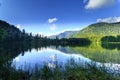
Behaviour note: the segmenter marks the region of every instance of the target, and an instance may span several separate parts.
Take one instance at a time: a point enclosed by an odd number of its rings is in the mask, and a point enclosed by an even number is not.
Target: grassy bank
[[[40,68],[36,65],[35,69],[33,70],[32,71],[30,67],[28,70],[23,71],[21,68],[17,70],[16,71],[14,67],[7,66],[10,64],[8,64],[4,65],[4,69],[1,69],[4,71],[1,71],[3,75],[0,75],[0,80],[120,80],[119,78],[113,77],[110,73],[109,75],[104,67],[99,67],[99,69],[95,63],[91,65],[92,64],[85,63],[87,64],[80,64],[80,63],[75,61],[74,59],[69,59],[71,60],[68,60],[66,64],[64,66],[62,65],[58,65],[58,64],[56,61],[55,63],[50,65],[46,64],[41,68]]]

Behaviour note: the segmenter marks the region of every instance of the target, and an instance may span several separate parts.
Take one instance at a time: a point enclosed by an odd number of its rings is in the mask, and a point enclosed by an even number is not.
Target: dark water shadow
[[[114,50],[115,49],[120,50],[120,44],[118,43],[101,43],[101,46],[106,49]]]

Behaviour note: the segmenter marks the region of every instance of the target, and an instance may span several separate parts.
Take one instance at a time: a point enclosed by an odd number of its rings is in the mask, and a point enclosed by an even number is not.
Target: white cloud
[[[56,24],[52,24],[52,26],[50,26],[50,30],[54,31],[54,30],[58,29],[57,28]]]
[[[19,23],[16,27],[19,29],[21,26]]]
[[[48,23],[53,23],[57,21],[59,19],[55,18],[49,18],[48,21]]]
[[[110,6],[114,4],[115,2],[115,0],[89,0],[86,6],[85,5],[85,9],[97,9]],[[86,2],[86,0],[83,1]]]
[[[97,22],[104,22],[111,23],[120,22],[120,16],[118,17],[110,17],[102,19],[101,18],[97,19]]]

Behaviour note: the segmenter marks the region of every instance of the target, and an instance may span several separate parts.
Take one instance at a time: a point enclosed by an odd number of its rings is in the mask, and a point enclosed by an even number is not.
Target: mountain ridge
[[[98,23],[92,24],[85,28],[79,31],[71,36],[68,37],[75,38],[88,38],[92,40],[93,39],[98,38],[94,41],[100,41],[100,38],[104,36],[115,36],[120,35],[120,22],[114,23],[108,23],[102,22]]]
[[[54,39],[57,38],[61,39],[62,38],[69,38],[69,36],[71,36],[78,31],[74,31],[70,30],[72,31],[68,30],[70,31],[65,31],[60,33],[56,35],[49,36],[48,38]]]

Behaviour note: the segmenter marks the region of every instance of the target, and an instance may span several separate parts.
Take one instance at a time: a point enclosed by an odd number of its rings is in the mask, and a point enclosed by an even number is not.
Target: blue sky
[[[54,34],[67,30],[76,30],[81,29],[92,23],[101,22],[119,22],[120,20],[120,0],[0,0],[0,19],[8,22],[15,25],[21,29],[25,29],[28,32],[38,33],[42,33],[46,35]]]

